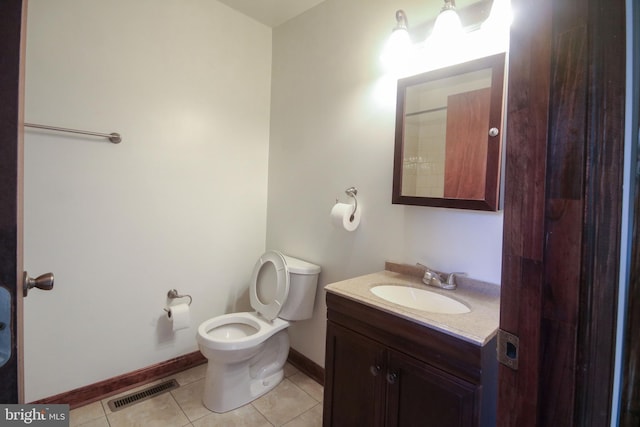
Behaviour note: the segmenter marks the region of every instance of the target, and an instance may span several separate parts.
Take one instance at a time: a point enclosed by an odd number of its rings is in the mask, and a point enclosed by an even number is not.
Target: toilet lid
[[[269,251],[262,255],[256,263],[252,277],[250,291],[250,299],[251,307],[268,320],[272,320],[277,318],[285,302],[289,292],[289,276],[285,260],[282,254],[276,251]]]

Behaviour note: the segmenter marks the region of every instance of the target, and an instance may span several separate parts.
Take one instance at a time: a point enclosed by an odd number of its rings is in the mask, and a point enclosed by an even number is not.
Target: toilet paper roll
[[[354,205],[345,203],[336,203],[331,210],[331,219],[333,224],[338,228],[351,232],[357,229],[359,225],[361,216],[361,209],[360,205],[354,214],[353,211]]]
[[[188,304],[184,303],[185,304],[179,304],[173,305],[169,307],[167,315],[169,319],[172,323],[172,327],[173,331],[177,331],[183,329],[190,328],[190,308]]]

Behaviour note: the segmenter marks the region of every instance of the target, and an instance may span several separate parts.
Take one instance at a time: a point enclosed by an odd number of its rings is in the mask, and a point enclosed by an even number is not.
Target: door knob
[[[377,376],[381,371],[381,366],[379,365],[371,365],[370,368],[370,372],[372,375],[373,376]]]
[[[398,374],[395,372],[388,372],[386,378],[388,383],[391,384],[395,384],[398,379]]]
[[[54,285],[54,273],[46,273],[41,275],[34,279],[34,278],[29,277],[28,273],[25,271],[23,275],[23,294],[25,298],[28,294],[29,289],[31,289],[35,287],[42,290],[51,290]]]

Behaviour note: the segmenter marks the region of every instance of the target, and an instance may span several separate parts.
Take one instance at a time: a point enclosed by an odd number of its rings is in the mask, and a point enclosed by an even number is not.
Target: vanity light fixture
[[[497,28],[502,29],[508,29],[512,23],[513,17],[510,4],[510,0],[493,0],[492,6],[488,17],[482,24],[482,30],[489,30]]]
[[[463,30],[461,21],[455,6],[455,0],[445,0],[444,3],[445,3],[435,21],[433,29],[429,38],[434,38],[440,41],[445,42],[458,39],[463,35]]]
[[[401,75],[407,67],[412,55],[413,48],[408,29],[408,22],[406,14],[403,10],[397,10],[395,15],[396,19],[396,25],[393,29],[391,34],[385,45],[380,58],[383,64],[388,71],[397,75]]]
[[[481,57],[491,55],[508,50],[509,29],[512,19],[510,0],[493,0],[488,18],[481,25],[475,24],[463,28],[461,20],[456,9],[455,0],[444,0],[444,4],[434,22],[430,35],[426,38],[425,42],[418,45],[412,45],[409,33],[407,16],[403,10],[396,11],[396,18],[397,24],[387,42],[380,57],[388,73],[396,78],[460,63]]]
[[[496,49],[502,50],[506,50],[508,45],[510,28],[513,20],[513,17],[510,5],[510,0],[494,0],[488,18],[481,24],[480,32],[483,36],[483,45],[495,46]]]
[[[456,10],[455,4],[455,0],[445,0],[444,5],[436,19],[431,33],[425,42],[422,57],[425,63],[425,68],[437,68],[441,66],[451,65],[463,61],[463,57],[465,53],[464,45],[466,44],[464,39],[465,35],[460,18]]]

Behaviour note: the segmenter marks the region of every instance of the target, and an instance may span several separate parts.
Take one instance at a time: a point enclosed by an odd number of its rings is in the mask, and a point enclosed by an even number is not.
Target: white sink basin
[[[471,310],[464,304],[458,301],[443,295],[423,289],[400,285],[392,284],[383,284],[374,286],[370,289],[373,294],[387,301],[406,307],[434,313],[447,314],[458,314],[469,313]]]

